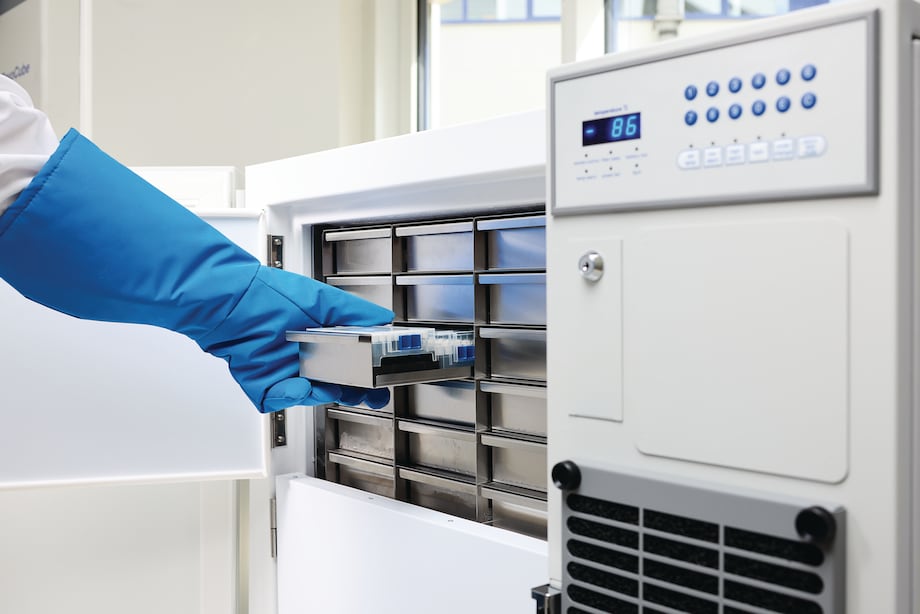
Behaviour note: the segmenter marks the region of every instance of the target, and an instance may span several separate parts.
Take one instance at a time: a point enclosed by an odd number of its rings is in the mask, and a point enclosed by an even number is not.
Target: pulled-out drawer
[[[363,274],[392,273],[392,253],[391,230],[387,228],[348,230],[331,230],[324,232],[323,238],[326,243],[332,245],[332,273],[337,274],[363,273]]]
[[[428,472],[424,472],[406,468],[398,468],[398,477],[405,481],[406,501],[424,507],[468,519],[473,520],[477,519],[477,486],[471,481],[458,480]]]
[[[392,310],[393,306],[393,296],[391,276],[351,276],[349,277],[329,277],[325,278],[326,283],[351,293],[371,302]]]
[[[464,475],[475,476],[477,472],[476,435],[474,431],[448,428],[403,420],[397,420],[398,429],[406,436],[405,464],[443,470]]]
[[[545,493],[547,486],[547,467],[546,444],[542,442],[494,435],[484,433],[480,436],[482,444],[491,448],[491,478],[493,482],[521,487]]]
[[[489,395],[491,420],[491,429],[499,431],[507,431],[545,437],[547,432],[547,413],[546,388],[542,386],[511,384],[500,382],[481,381],[480,389]]]
[[[526,329],[481,328],[479,335],[489,343],[489,376],[495,378],[507,378],[546,381],[546,330]]]
[[[406,320],[414,321],[473,322],[475,310],[474,282],[473,275],[465,275],[405,275],[396,277],[396,284],[404,288],[405,298]]]
[[[443,224],[433,224],[396,228],[396,236],[402,239],[404,247],[405,271],[412,272],[437,271],[468,271],[473,269],[473,222],[452,222]]]
[[[493,526],[510,530],[529,535],[541,539],[547,539],[547,504],[545,496],[541,497],[538,493],[524,489],[505,487],[496,488],[491,485],[482,485],[480,489],[480,496],[491,501]]]
[[[385,459],[392,459],[394,455],[393,419],[388,416],[377,416],[334,408],[327,408],[326,413],[326,425],[327,449],[359,453]]]
[[[527,217],[485,220],[477,221],[477,230],[486,231],[487,241],[487,268],[491,270],[532,269],[544,269],[546,264],[546,247],[545,216],[532,216]]]
[[[395,496],[395,467],[361,458],[336,452],[328,452],[327,473],[331,468],[335,472],[333,476],[338,483],[375,494],[392,498]]]
[[[488,287],[489,299],[489,314],[488,321],[493,324],[546,325],[546,275],[542,273],[524,273],[522,274],[483,274],[479,276],[479,282]]]
[[[435,420],[470,425],[476,424],[476,391],[474,382],[460,381],[450,381],[437,383],[406,386],[406,406],[402,414],[409,418],[427,420]]]

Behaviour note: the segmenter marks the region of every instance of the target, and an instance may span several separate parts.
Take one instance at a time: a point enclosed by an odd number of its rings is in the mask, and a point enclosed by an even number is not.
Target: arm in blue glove
[[[298,376],[298,347],[284,339],[285,331],[321,326],[386,324],[393,319],[393,312],[311,279],[260,265],[258,261],[205,222],[131,172],[72,129],[35,178],[0,217],[0,277],[30,299],[78,318],[155,325],[187,335],[206,351],[227,361],[232,375],[260,411],[269,412],[296,405],[312,405],[336,401],[380,407],[389,400],[388,390],[367,390],[310,381]]]

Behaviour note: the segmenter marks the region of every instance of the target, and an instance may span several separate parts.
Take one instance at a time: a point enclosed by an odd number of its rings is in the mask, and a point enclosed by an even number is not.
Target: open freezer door
[[[265,417],[258,413],[231,377],[225,362],[202,352],[193,341],[174,332],[149,326],[85,321],[61,314],[29,301],[0,280],[0,347],[3,353],[0,374],[0,410],[4,416],[0,434],[0,489],[62,484],[167,481],[254,477],[265,475],[268,443]],[[201,216],[258,258],[262,237],[260,212],[229,209]]]

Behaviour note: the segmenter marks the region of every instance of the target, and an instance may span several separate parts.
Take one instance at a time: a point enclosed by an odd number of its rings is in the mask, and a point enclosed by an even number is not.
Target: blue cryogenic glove
[[[299,376],[298,345],[284,340],[285,331],[321,326],[386,324],[394,318],[392,312],[333,287],[302,276],[264,266],[214,228],[124,167],[72,129],[39,173],[0,218],[0,276],[26,297],[56,310],[84,319],[150,324],[190,336],[203,350],[226,360],[233,376],[257,408],[265,413],[293,406],[335,402],[381,407],[390,399],[387,389],[369,390],[308,381]]]

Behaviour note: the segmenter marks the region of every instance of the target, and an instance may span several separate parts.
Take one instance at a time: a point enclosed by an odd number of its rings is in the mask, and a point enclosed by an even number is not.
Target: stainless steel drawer
[[[480,385],[481,390],[489,395],[492,430],[514,432],[545,437],[547,432],[547,413],[546,388],[541,386],[510,384],[499,382],[482,381]]]
[[[473,269],[473,222],[453,222],[451,223],[413,226],[396,228],[396,236],[402,239],[404,244],[405,264],[404,270],[410,272],[441,271],[469,271]]]
[[[412,466],[427,467],[475,477],[477,470],[476,443],[475,431],[447,428],[402,420],[398,420],[398,429],[406,435],[406,457]]]
[[[371,302],[392,310],[393,306],[393,300],[392,281],[390,276],[353,276],[349,277],[326,277],[326,283],[351,293]]]
[[[488,256],[487,261],[487,268],[491,270],[532,269],[543,269],[546,265],[546,237],[544,216],[483,220],[477,221],[477,230],[486,231]]]
[[[491,475],[494,482],[531,489],[537,491],[545,492],[547,487],[547,467],[546,444],[544,443],[483,433],[481,437],[482,444],[491,448]]]
[[[331,451],[328,456],[329,463],[326,470],[334,467],[336,481],[341,484],[372,493],[392,498],[395,496],[395,467]]]
[[[546,325],[546,275],[542,273],[525,273],[523,274],[483,274],[479,276],[479,282],[488,287],[489,301],[489,323],[500,324]]]
[[[547,539],[547,502],[543,499],[518,493],[528,492],[524,489],[498,489],[484,485],[480,491],[481,496],[491,501],[493,526],[526,534],[541,539]],[[508,492],[512,490],[517,492]]]
[[[428,384],[419,384],[406,387],[406,406],[404,410],[404,415],[409,418],[435,420],[470,425],[476,424],[476,391],[474,382],[459,381]]]
[[[396,284],[405,288],[405,296],[406,320],[414,321],[473,322],[475,306],[473,275],[433,275],[413,276],[405,275],[396,277]]]
[[[375,273],[392,273],[392,251],[391,232],[390,228],[377,228],[379,229],[328,231],[324,233],[323,240],[333,246],[333,274],[358,273],[370,274]]]
[[[326,411],[326,435],[332,439],[327,444],[327,449],[353,452],[385,459],[393,460],[394,450],[394,435],[392,418],[385,416],[376,416],[329,407]]]
[[[482,328],[479,335],[488,341],[489,351],[489,375],[494,378],[507,378],[546,381],[546,330],[520,329]]]
[[[406,468],[398,468],[398,477],[406,481],[406,500],[411,503],[453,515],[472,520],[476,519],[477,486],[471,482],[462,481],[440,476],[427,472],[422,472]]]

